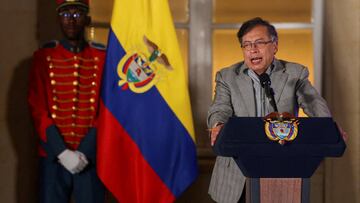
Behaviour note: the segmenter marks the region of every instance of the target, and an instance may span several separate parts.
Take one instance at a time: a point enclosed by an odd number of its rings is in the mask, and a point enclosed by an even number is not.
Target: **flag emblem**
[[[147,49],[150,54],[146,55],[145,53],[140,52],[136,49],[132,50],[121,59],[118,65],[117,70],[120,79],[118,83],[119,86],[122,86],[122,89],[125,90],[129,89],[136,93],[143,93],[147,91],[157,83],[160,74],[161,66],[165,67],[169,71],[173,69],[170,64],[168,60],[166,55],[160,51],[159,47],[153,42],[149,40],[145,35],[143,39],[145,46],[146,44]]]

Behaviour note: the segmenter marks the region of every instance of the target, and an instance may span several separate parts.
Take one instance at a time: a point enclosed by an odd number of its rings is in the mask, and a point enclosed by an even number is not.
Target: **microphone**
[[[278,112],[277,106],[275,102],[274,96],[274,92],[272,88],[271,87],[271,81],[269,75],[266,73],[262,73],[259,77],[261,85],[265,90],[265,92],[266,96],[270,99],[270,103],[274,108],[275,112]]]

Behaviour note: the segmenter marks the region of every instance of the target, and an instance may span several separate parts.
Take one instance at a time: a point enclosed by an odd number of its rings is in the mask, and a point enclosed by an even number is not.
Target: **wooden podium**
[[[232,117],[224,126],[219,135],[213,149],[217,155],[233,157],[243,174],[247,177],[246,192],[246,203],[305,203],[310,202],[310,178],[322,160],[326,157],[340,157],[344,153],[346,146],[342,138],[335,122],[330,118],[299,118],[298,134],[295,140],[282,145],[267,138],[264,128],[264,123],[263,118],[253,117]]]
[[[310,182],[309,178],[248,178],[246,184],[246,202],[249,203],[257,202],[266,203],[305,203],[310,202],[309,195],[310,186]]]

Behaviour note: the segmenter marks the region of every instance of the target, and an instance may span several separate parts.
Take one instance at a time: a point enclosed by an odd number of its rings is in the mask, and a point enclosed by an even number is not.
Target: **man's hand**
[[[87,158],[86,155],[79,151],[76,151],[74,152],[78,154],[81,161],[85,164],[84,169],[88,164],[89,163]]]
[[[60,153],[59,156],[58,156],[60,164],[62,164],[70,173],[75,174],[80,172],[87,166],[88,162],[85,156],[85,155],[80,152],[76,151],[77,152],[67,149]]]
[[[210,134],[211,146],[213,146],[214,145],[218,135],[221,129],[223,128],[224,124],[220,123],[221,124],[216,124],[214,128],[210,129]]]
[[[347,134],[338,123],[336,123],[340,133],[342,137],[345,142],[348,140],[348,135]]]

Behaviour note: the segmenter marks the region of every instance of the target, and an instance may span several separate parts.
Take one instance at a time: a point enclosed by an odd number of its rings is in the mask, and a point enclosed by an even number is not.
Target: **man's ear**
[[[274,47],[273,46],[274,50],[274,55],[277,53],[278,49],[278,41],[275,41],[273,45]]]

